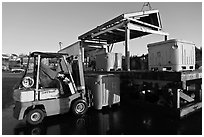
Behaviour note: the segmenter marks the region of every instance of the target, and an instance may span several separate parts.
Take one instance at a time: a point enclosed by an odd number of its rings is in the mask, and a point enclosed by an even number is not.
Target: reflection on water
[[[162,114],[161,110],[156,110],[143,107],[144,108],[139,107],[134,104],[130,103],[125,104],[126,101],[134,102],[136,98],[135,96],[131,94],[131,98],[124,98],[126,95],[126,91],[121,97],[121,106],[117,108],[117,105],[110,109],[106,107],[101,111],[97,111],[90,108],[87,113],[84,117],[79,118],[73,117],[69,112],[68,114],[49,117],[46,118],[43,124],[36,126],[32,126],[26,125],[25,121],[19,121],[13,118],[13,106],[9,106],[13,103],[12,94],[12,88],[20,77],[18,74],[7,74],[2,76],[2,98],[2,135],[10,135],[15,134],[19,135],[27,134],[58,135],[68,134],[78,135],[82,134],[99,135],[104,134],[115,135],[149,135],[154,134],[166,135],[187,134],[185,135],[198,134],[202,134],[202,111],[193,114],[185,119],[179,120],[175,119],[164,114]]]
[[[201,134],[201,128],[202,124],[201,117],[201,112],[194,114],[186,119],[180,120],[168,117],[157,112],[146,110],[129,105],[125,105],[118,106],[114,106],[111,108],[105,108],[101,111],[90,109],[85,116],[79,118],[75,117],[68,113],[68,114],[49,117],[45,119],[45,120],[41,125],[35,126],[29,126],[24,123],[18,124],[14,130],[14,134],[31,134],[36,135],[40,134],[42,135],[49,134],[47,135],[62,134],[83,135],[87,134],[94,135],[106,135],[106,134],[110,135],[114,134],[115,135],[131,135],[135,134],[137,135],[144,134],[148,135],[149,134],[161,134],[165,135],[188,134]]]

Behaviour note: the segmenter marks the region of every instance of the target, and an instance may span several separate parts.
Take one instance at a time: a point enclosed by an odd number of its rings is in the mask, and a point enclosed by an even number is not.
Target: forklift
[[[70,111],[77,116],[81,116],[86,113],[87,110],[90,105],[90,94],[85,90],[85,86],[82,62],[78,61],[79,57],[75,56],[70,56],[64,53],[56,53],[36,52],[32,52],[29,56],[27,66],[22,78],[15,86],[13,96],[15,102],[15,106],[13,111],[13,115],[15,119],[21,120],[25,119],[28,124],[35,125],[40,124],[46,116],[50,116],[55,115],[62,114],[66,113]]]

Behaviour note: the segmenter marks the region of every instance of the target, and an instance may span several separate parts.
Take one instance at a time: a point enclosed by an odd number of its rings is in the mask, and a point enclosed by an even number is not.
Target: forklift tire
[[[43,120],[45,116],[44,112],[40,109],[32,109],[34,110],[30,110],[26,116],[26,122],[32,125],[36,125],[41,123]]]
[[[75,101],[72,106],[72,113],[76,116],[80,116],[86,113],[87,109],[88,109],[87,102],[86,101],[82,99],[79,99]]]

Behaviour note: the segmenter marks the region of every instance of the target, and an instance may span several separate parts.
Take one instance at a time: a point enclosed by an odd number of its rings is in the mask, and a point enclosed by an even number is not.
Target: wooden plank
[[[149,16],[149,14],[147,15],[141,15],[133,17],[130,18],[136,19],[140,19],[140,18]]]
[[[125,27],[125,56],[126,70],[129,71],[130,71],[130,56],[129,58],[130,53],[129,48],[130,34],[130,30],[128,27],[129,22]]]
[[[138,31],[130,31],[130,39],[132,39],[145,36],[151,34],[149,33]],[[118,36],[118,34],[122,36],[120,39],[116,39],[114,40],[115,42],[113,43],[122,42],[120,41],[125,41],[125,32],[123,33],[124,32],[116,32],[115,35],[117,33]],[[107,42],[110,43],[110,41]],[[116,31],[115,29],[114,31]]]
[[[125,23],[123,22],[121,23],[116,25],[104,30],[97,33],[91,35],[93,38],[102,34],[110,31],[113,30],[117,29],[124,26]]]
[[[108,40],[100,39],[94,38],[94,39],[90,37],[85,40],[87,41],[94,42],[98,42],[107,43]]]
[[[170,35],[167,33],[162,31],[158,31],[152,30],[148,28],[138,25],[137,25],[130,23],[129,22],[129,27],[131,30],[142,31],[140,32],[145,32],[153,34],[164,35]]]
[[[90,35],[99,31],[101,30],[99,29],[101,29],[108,26],[109,25],[110,25],[117,22],[118,21],[122,20],[123,19],[124,19],[123,15],[124,14],[120,15],[113,19],[99,26],[98,26],[95,28],[91,30],[86,33],[79,36],[78,39],[84,40],[85,38],[86,40],[86,37],[92,36]]]
[[[137,23],[148,26],[149,27],[150,27],[161,30],[161,27],[160,27],[147,23],[137,20],[138,19],[127,18],[127,19],[136,23]]]
[[[193,71],[183,72],[181,76],[181,81],[186,81],[191,80],[198,79],[202,78],[202,70],[197,70]]]
[[[181,73],[179,72],[156,72],[141,70],[137,70],[139,71],[100,71],[90,72],[93,73],[110,74],[118,74],[122,77],[120,78],[136,79],[147,80],[152,80],[167,81],[180,82],[181,77]]]
[[[139,16],[143,15],[147,15],[155,13],[158,13],[160,11],[158,10],[148,10],[150,11],[145,11],[130,13],[126,13],[124,14],[124,18],[136,17]]]
[[[113,19],[99,26],[98,29],[101,29],[110,25],[117,23],[117,22],[122,20],[123,18],[124,20],[124,15],[122,15],[124,14],[120,15]]]
[[[202,102],[197,102],[199,103],[192,104],[185,107],[180,110],[180,116],[181,118],[189,114],[198,110],[202,108]]]
[[[121,39],[123,37],[119,37],[119,35],[114,35],[108,32],[103,34],[102,34],[99,36],[94,38],[97,38],[99,40],[107,40],[107,43],[110,44],[117,42],[116,41]],[[107,35],[104,35],[105,34]]]
[[[157,15],[158,21],[160,28],[162,28],[162,25],[160,15],[158,11]]]
[[[179,94],[180,98],[181,98],[189,102],[193,102],[195,100],[181,91],[179,91]]]
[[[82,42],[82,47],[96,46],[104,47],[102,46],[106,45],[106,43],[102,43],[90,42]]]
[[[118,31],[125,32],[125,30],[117,28],[116,30]]]

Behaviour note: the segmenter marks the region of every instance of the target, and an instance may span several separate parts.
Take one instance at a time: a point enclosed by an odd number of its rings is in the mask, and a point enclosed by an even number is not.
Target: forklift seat
[[[52,87],[54,88],[58,88],[61,94],[65,94],[63,93],[63,89],[61,81],[57,78],[58,72],[51,69],[51,67],[50,69],[48,65],[41,63],[40,70],[40,85],[45,88],[49,88],[47,87],[52,88]]]

